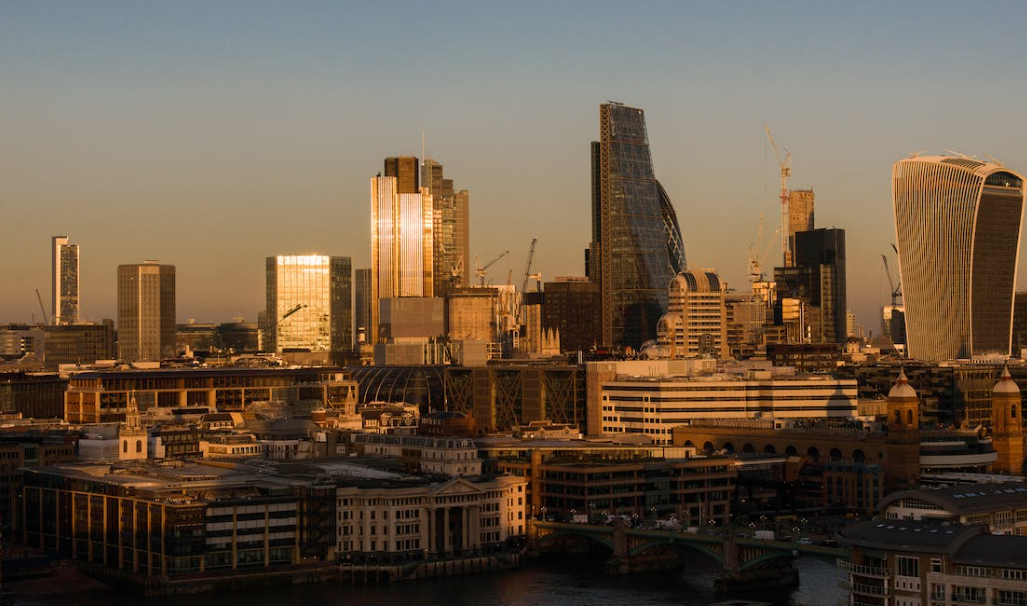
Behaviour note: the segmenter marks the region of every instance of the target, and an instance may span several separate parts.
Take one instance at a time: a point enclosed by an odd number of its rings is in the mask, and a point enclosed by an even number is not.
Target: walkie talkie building
[[[906,320],[908,356],[924,360],[947,360],[994,353],[1008,355],[1010,351],[1013,301],[1024,199],[1023,177],[996,163],[987,163],[964,157],[914,157],[898,161],[893,168],[893,204]]]
[[[669,281],[686,267],[683,242],[675,211],[665,190],[655,178],[643,110],[616,103],[607,103],[600,106],[600,140],[592,143],[593,180],[592,243],[589,252],[589,278],[599,284],[602,337],[600,345],[637,348],[647,340],[655,339],[657,321],[667,311]]]

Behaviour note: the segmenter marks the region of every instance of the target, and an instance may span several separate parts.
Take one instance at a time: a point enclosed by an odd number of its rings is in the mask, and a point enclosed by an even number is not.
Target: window
[[[135,449],[136,453],[141,453],[142,449],[141,440],[137,440],[136,442]]]
[[[938,573],[942,572],[942,563],[940,558],[931,558],[931,572]]]
[[[918,579],[920,575],[919,568],[919,559],[914,557],[896,556],[896,572],[897,576],[914,577]]]

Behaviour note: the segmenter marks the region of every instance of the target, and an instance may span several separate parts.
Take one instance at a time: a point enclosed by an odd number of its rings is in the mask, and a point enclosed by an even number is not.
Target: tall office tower
[[[660,318],[657,329],[659,343],[666,347],[669,357],[678,358],[708,355],[717,358],[726,358],[729,354],[727,327],[726,287],[714,270],[690,270],[679,274],[670,281],[668,312]]]
[[[845,241],[845,231],[841,229],[821,229],[795,233],[796,247],[794,251],[795,265],[808,271],[810,287],[809,302],[819,313],[814,314],[808,321],[811,331],[810,338],[811,342],[834,343],[845,343],[847,338],[847,307]]]
[[[986,163],[963,157],[914,157],[897,161],[893,168],[893,204],[906,320],[908,357],[926,360],[945,360],[989,353],[1008,354],[1010,350],[1013,297],[1024,200],[1023,177],[996,163]]]
[[[667,308],[668,284],[677,273],[685,269],[685,253],[677,218],[666,191],[655,178],[643,111],[617,103],[607,103],[600,106],[600,141],[592,143],[592,241],[588,255],[588,277],[599,284],[601,307],[601,345],[637,347],[656,336],[656,324]]]
[[[415,194],[420,192],[420,184],[419,179],[420,173],[420,169],[417,158],[412,156],[402,156],[400,157],[390,157],[385,159],[384,164],[384,176],[389,177],[395,177],[397,181],[397,193],[411,193]]]
[[[795,248],[794,237],[796,232],[814,230],[814,193],[812,189],[806,190],[789,190],[788,203],[788,249],[786,253],[785,266],[792,266],[794,262],[794,252]]]
[[[541,331],[559,334],[561,351],[588,351],[596,346],[601,327],[600,316],[600,299],[598,285],[582,277],[557,277],[555,281],[545,283],[543,288],[542,321]]]
[[[268,325],[266,350],[280,353],[284,351],[343,352],[352,349],[352,300],[351,285],[352,275],[350,258],[321,255],[282,255],[266,258],[266,316]]]
[[[470,260],[469,233],[469,194],[467,190],[455,191],[452,179],[443,178],[443,165],[431,159],[426,159],[422,166],[421,182],[432,197],[433,211],[433,253],[434,293],[436,297],[445,297],[452,289],[469,283],[465,278]]]
[[[433,297],[433,250],[434,246],[432,200],[425,187],[416,192],[401,191],[417,184],[415,157],[412,161],[415,177],[409,178],[410,158],[389,158],[385,160],[386,172],[394,172],[399,176],[378,176],[371,179],[371,316],[369,342],[378,343],[379,300],[402,297]],[[408,185],[401,185],[404,180]]]
[[[146,260],[143,264],[119,265],[117,271],[117,330],[119,358],[127,362],[146,361],[158,361],[175,355],[176,307],[175,266]]]
[[[69,239],[65,236],[53,236],[52,243],[52,325],[77,323],[79,319],[79,245],[69,243]]]
[[[370,342],[370,324],[372,316],[371,309],[371,268],[363,268],[354,270],[354,306],[355,344],[360,344]]]

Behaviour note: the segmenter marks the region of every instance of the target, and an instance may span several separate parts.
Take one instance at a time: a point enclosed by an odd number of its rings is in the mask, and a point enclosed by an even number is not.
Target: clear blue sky
[[[1024,32],[1027,4],[1020,2],[425,2],[95,1],[39,2],[2,0],[0,12],[0,321],[27,321],[37,310],[33,288],[49,298],[49,236],[64,233],[82,246],[82,313],[88,318],[114,317],[115,265],[155,258],[178,266],[178,321],[254,317],[264,303],[264,256],[313,251],[353,257],[355,268],[369,265],[369,181],[386,155],[420,154],[420,131],[426,131],[428,152],[472,198],[472,252],[486,260],[509,248],[512,254],[492,268],[496,282],[521,273],[531,238],[537,236],[536,267],[547,277],[582,273],[582,251],[590,240],[589,142],[597,136],[597,104],[612,99],[645,109],[656,170],[677,208],[690,264],[718,269],[732,286],[745,289],[746,253],[765,209],[769,226],[778,225],[777,168],[761,127],[766,122],[793,154],[793,187],[815,188],[817,226],[847,229],[849,303],[866,326],[878,332],[877,306],[888,301],[879,257],[894,239],[889,186],[891,163],[917,150],[991,154],[1019,172],[1027,171],[1027,37]]]

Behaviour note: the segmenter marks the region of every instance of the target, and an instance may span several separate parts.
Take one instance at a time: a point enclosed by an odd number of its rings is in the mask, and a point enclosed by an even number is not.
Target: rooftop
[[[1027,508],[1027,485],[1021,482],[1004,482],[999,484],[960,484],[939,488],[923,488],[892,493],[886,496],[879,505],[881,511],[902,499],[921,499],[955,515],[968,515],[985,512]]]

